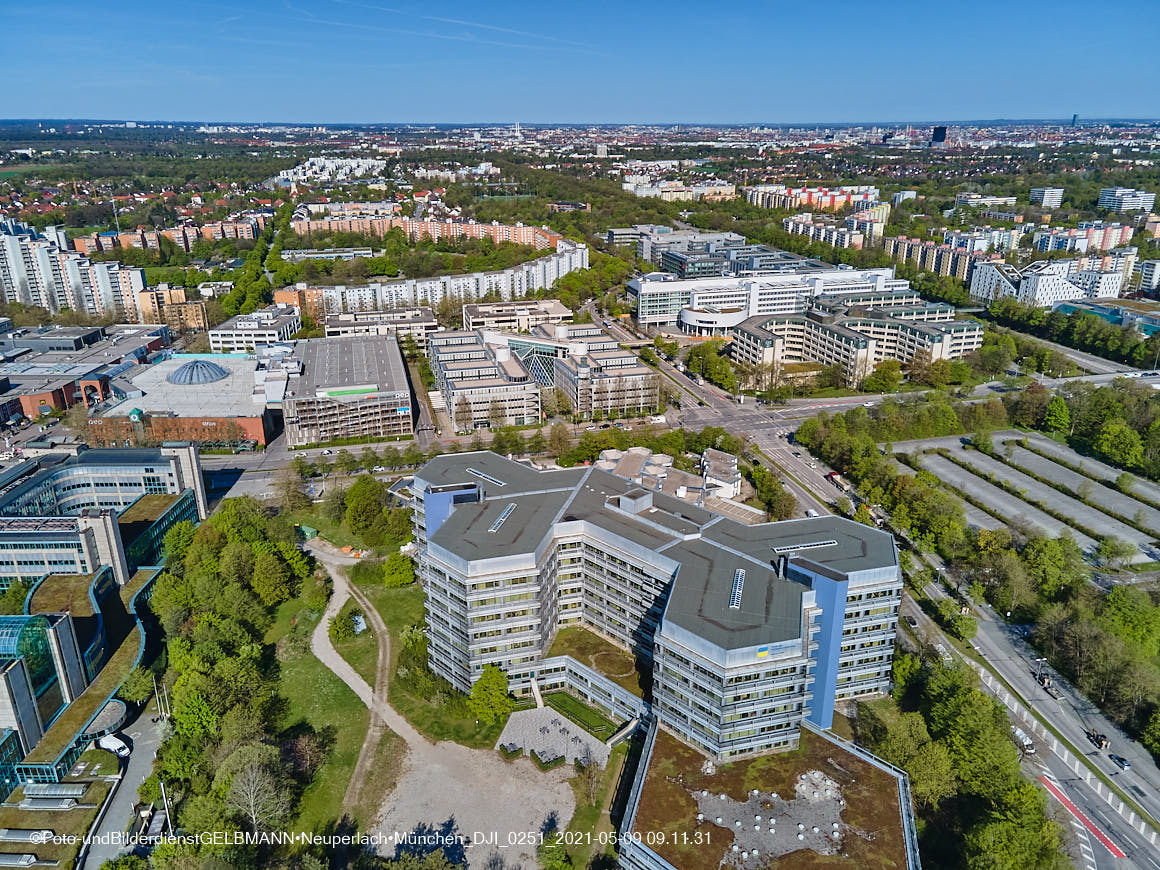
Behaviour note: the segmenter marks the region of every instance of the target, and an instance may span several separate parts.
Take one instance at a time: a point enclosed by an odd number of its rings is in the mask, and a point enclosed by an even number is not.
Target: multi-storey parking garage
[[[877,694],[887,689],[902,585],[892,536],[842,518],[828,517],[747,526],[594,468],[540,471],[485,451],[436,457],[414,476],[414,516],[421,578],[426,587],[430,667],[465,692],[489,664],[504,669],[514,690],[525,691],[549,669],[560,680],[559,658],[545,660],[559,627],[579,624],[630,650],[651,674],[652,692],[643,703],[662,725],[715,758],[725,758],[794,745],[803,718],[829,728],[835,701]]]

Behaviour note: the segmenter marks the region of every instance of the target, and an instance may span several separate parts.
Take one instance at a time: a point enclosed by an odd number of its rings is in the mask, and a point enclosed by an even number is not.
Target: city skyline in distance
[[[224,123],[385,124],[557,124],[840,125],[863,123],[951,123],[967,118],[1026,119],[1033,122],[1070,121],[1070,117],[1136,120],[1160,117],[1160,101],[1137,88],[1108,88],[1108,72],[1097,66],[1069,68],[1066,93],[1018,77],[1018,62],[1033,46],[1082,51],[1093,59],[1124,51],[1122,16],[1092,17],[1090,7],[1069,0],[1012,5],[984,2],[954,21],[953,42],[946,22],[921,3],[894,3],[889,10],[850,3],[831,4],[824,13],[745,1],[717,11],[689,3],[532,7],[505,1],[482,8],[454,2],[434,10],[418,5],[326,0],[309,5],[258,0],[244,10],[211,1],[161,8],[132,0],[113,9],[65,0],[48,17],[36,6],[0,10],[0,24],[9,36],[9,68],[16,71],[4,114],[17,118],[202,119]],[[1132,38],[1151,45],[1160,34],[1160,23],[1145,14],[1132,22]]]

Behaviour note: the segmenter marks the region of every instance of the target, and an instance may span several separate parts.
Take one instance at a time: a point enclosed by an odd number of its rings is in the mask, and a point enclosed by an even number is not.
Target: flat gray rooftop
[[[509,494],[519,494],[551,489],[574,488],[583,478],[586,468],[541,471],[489,451],[476,451],[438,456],[428,461],[415,475],[417,487],[419,480],[436,487],[458,484],[478,484],[483,488],[486,498],[499,497]],[[487,475],[490,480],[481,477],[480,473]]]
[[[753,564],[706,540],[683,541],[666,551],[666,555],[680,562],[681,566],[672,587],[663,620],[690,630],[707,641],[724,649],[742,648],[765,643],[775,643],[801,636],[801,605],[804,586],[777,578],[772,569]],[[739,570],[745,571],[739,607],[730,607],[735,578]]]
[[[572,494],[566,491],[510,496],[502,492],[486,501],[458,506],[431,538],[432,542],[448,549],[469,560],[481,560],[535,551],[551,528],[556,514]]]
[[[485,502],[457,506],[430,541],[468,560],[532,553],[551,532],[554,521],[584,520],[639,546],[659,552],[681,564],[664,617],[725,649],[772,643],[800,636],[801,599],[805,587],[791,580],[779,579],[772,569],[782,555],[800,563],[808,560],[816,571],[832,576],[895,566],[897,557],[891,535],[849,520],[830,516],[748,526],[660,492],[644,492],[636,483],[595,468],[542,472],[490,452],[436,456],[416,474],[416,485],[476,484],[483,487]],[[740,607],[728,607],[737,570],[746,571]],[[635,511],[622,507],[621,496],[646,499]],[[512,509],[496,531],[490,529],[510,505]]]
[[[318,391],[340,391],[344,388],[375,385],[378,392],[409,392],[408,379],[398,343],[394,336],[376,336],[369,335],[310,339],[298,342],[294,351],[303,364],[303,374],[293,388],[298,397],[314,396]]]

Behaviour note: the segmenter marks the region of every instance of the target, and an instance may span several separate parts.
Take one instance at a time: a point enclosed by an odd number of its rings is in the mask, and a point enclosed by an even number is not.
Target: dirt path
[[[568,781],[571,771],[566,767],[543,773],[526,757],[508,763],[495,751],[470,749],[449,741],[434,743],[414,729],[387,701],[390,667],[389,633],[378,612],[358,589],[350,584],[342,568],[356,562],[328,545],[311,543],[311,550],[333,579],[334,591],[323,618],[311,637],[311,651],[361,698],[371,712],[371,723],[343,802],[346,809],[373,775],[375,751],[387,728],[402,738],[408,748],[394,790],[383,796],[383,804],[371,831],[394,839],[380,850],[387,858],[406,851],[427,852],[439,847],[409,843],[411,837],[437,838],[452,861],[465,859],[472,870],[498,865],[535,867],[535,840],[546,824],[565,829],[575,809],[575,796]],[[329,621],[352,596],[361,607],[378,638],[379,655],[374,689],[335,651],[328,632]]]

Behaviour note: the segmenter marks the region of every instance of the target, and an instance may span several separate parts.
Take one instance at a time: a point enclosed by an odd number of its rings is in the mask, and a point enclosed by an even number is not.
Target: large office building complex
[[[375,336],[394,336],[402,343],[407,336],[411,337],[421,351],[426,352],[429,335],[441,329],[431,308],[413,308],[395,309],[384,311],[352,311],[325,316],[325,333],[326,337]]]
[[[168,327],[155,324],[114,324],[106,327],[46,327],[14,329],[0,326],[0,419],[8,420],[20,415],[32,419],[69,408],[78,402],[93,410],[115,396],[128,373],[138,370],[140,364],[156,359],[170,343]]]
[[[893,268],[850,269],[797,258],[786,263],[786,270],[746,277],[679,279],[667,273],[651,273],[629,281],[628,294],[635,301],[637,320],[642,327],[677,328],[698,334],[723,334],[749,317],[766,314],[791,314],[805,312],[816,298],[843,297],[850,304],[858,304],[862,295],[871,294],[876,298],[889,291],[909,291],[909,282],[895,277]]]
[[[302,329],[300,313],[296,307],[277,303],[249,314],[235,316],[208,331],[211,351],[224,353],[251,352],[261,346],[287,342]]]
[[[482,333],[466,330],[440,332],[430,338],[429,360],[441,401],[457,431],[463,432],[509,425],[531,425],[540,421],[540,388],[533,376],[505,343],[487,341]]]
[[[0,221],[0,291],[3,301],[41,307],[54,314],[66,309],[93,315],[123,315],[129,321],[137,320],[137,294],[145,288],[144,271],[114,262],[94,262],[82,253],[73,250],[63,229],[49,226],[42,232],[12,221]]]
[[[991,208],[1016,205],[1016,196],[986,195],[973,192],[961,192],[956,195],[956,207]]]
[[[515,302],[464,304],[462,311],[463,328],[469,330],[484,329],[525,333],[542,324],[572,323],[574,313],[557,299],[544,299]]]
[[[652,412],[659,403],[659,376],[595,325],[539,324],[527,334],[505,333],[488,330],[443,331],[430,338],[430,362],[439,390],[438,396],[459,432],[478,428],[528,424],[540,421],[540,392],[544,388],[561,390],[574,413],[586,417],[597,415],[612,417]]]
[[[580,626],[633,653],[649,686],[640,698],[611,703],[637,704],[637,711],[717,760],[795,746],[803,720],[829,728],[836,701],[876,695],[888,690],[902,581],[891,535],[836,516],[747,526],[595,468],[541,472],[490,453],[469,453],[434,458],[414,475],[414,517],[420,576],[427,590],[426,615],[431,669],[465,692],[490,664],[503,669],[516,692],[530,691],[532,683],[570,689],[599,704],[598,696],[622,697],[626,692],[567,656],[547,656],[559,629]]]
[[[16,582],[30,582],[48,574],[90,574],[109,566],[117,583],[123,585],[138,566],[158,564],[163,535],[176,521],[203,519],[209,514],[195,446],[176,443],[159,448],[83,450],[72,456],[56,454],[20,461],[0,473],[0,590]]]
[[[384,439],[411,436],[414,431],[414,415],[409,382],[397,340],[392,336],[357,336],[307,340],[296,343],[294,353],[300,363],[299,374],[291,378],[282,403],[287,445],[297,447],[349,438]]]
[[[1077,269],[1076,261],[1058,260],[1033,262],[1022,270],[1003,262],[980,264],[974,271],[970,286],[970,296],[976,301],[988,304],[999,298],[1011,297],[1024,304],[1039,307],[1052,307],[1060,302],[1088,298],[1118,297],[1125,277],[1121,270],[1101,271],[1093,269]]]
[[[955,320],[955,308],[949,304],[915,301],[879,308],[871,301],[858,306],[844,306],[839,303],[822,304],[803,314],[755,316],[733,328],[729,350],[732,358],[766,374],[771,381],[777,382],[792,368],[804,363],[841,366],[846,382],[855,388],[885,359],[896,359],[907,366],[919,361],[927,364],[942,359],[960,359],[982,346],[983,324],[973,320]],[[896,302],[897,298],[885,294],[882,303]]]

